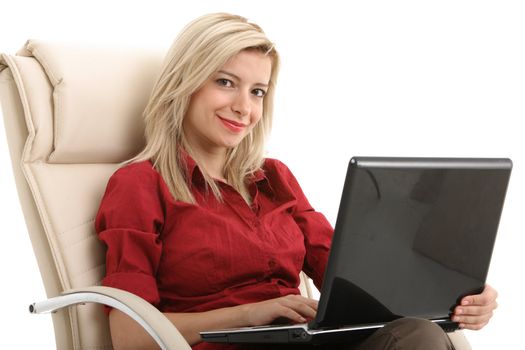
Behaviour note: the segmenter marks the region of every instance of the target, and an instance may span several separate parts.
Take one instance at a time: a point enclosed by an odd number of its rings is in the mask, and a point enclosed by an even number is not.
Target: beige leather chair
[[[162,60],[162,54],[134,50],[51,43],[30,40],[15,56],[3,54],[0,60],[0,96],[15,179],[28,230],[49,300],[32,304],[30,310],[34,313],[52,312],[57,349],[112,349],[107,319],[100,304],[110,305],[125,312],[141,323],[163,349],[190,349],[176,328],[155,308],[135,295],[115,289],[99,286],[104,273],[105,249],[94,234],[93,221],[108,178],[116,170],[120,163],[135,154],[143,146],[141,114]],[[451,335],[458,350],[471,349],[461,331]],[[309,285],[302,283],[302,293],[310,295]]]

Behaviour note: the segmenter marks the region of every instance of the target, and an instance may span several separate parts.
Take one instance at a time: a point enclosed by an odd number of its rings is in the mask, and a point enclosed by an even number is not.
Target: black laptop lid
[[[431,319],[446,318],[461,297],[482,291],[485,282],[512,165],[509,159],[459,159],[385,158],[358,157],[351,159],[344,187],[320,303],[314,327],[332,327],[366,323],[387,322],[400,317],[411,316]]]

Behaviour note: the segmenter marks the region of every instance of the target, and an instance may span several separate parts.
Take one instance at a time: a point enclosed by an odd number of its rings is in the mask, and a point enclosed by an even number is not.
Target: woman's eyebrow
[[[227,71],[221,70],[220,70],[216,73],[220,73],[231,76],[233,78],[238,81],[241,81],[242,79],[240,77],[233,73]],[[254,85],[265,87],[266,87],[270,86],[266,83],[255,83]]]

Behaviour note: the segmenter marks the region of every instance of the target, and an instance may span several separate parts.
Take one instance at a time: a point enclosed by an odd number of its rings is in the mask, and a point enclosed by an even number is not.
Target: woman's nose
[[[239,92],[235,97],[234,101],[232,103],[232,110],[238,115],[242,117],[249,115],[251,110],[249,94],[245,92]]]

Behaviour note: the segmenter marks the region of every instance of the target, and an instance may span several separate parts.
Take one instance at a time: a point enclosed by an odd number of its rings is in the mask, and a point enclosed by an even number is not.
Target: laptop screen
[[[447,318],[453,308],[463,296],[480,292],[484,287],[512,165],[508,159],[428,159],[406,158],[358,158],[351,159],[343,192],[328,265],[316,320],[315,327],[329,327],[369,323],[381,323],[408,316],[432,319]]]

